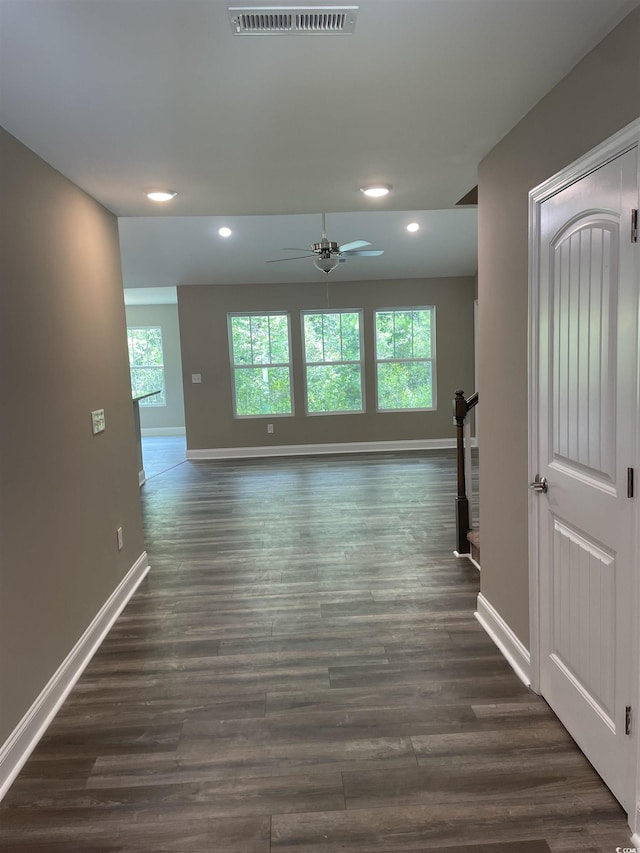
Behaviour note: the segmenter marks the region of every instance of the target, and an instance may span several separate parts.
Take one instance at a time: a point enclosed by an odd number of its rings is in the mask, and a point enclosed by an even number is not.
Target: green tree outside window
[[[289,331],[289,318],[287,314],[250,315],[228,315],[229,326],[231,361],[233,367],[235,416],[240,417],[253,417],[292,414],[292,404]]]
[[[363,411],[361,340],[361,311],[338,311],[334,312],[303,312],[303,328],[306,382],[307,412],[311,414],[321,414]]]
[[[132,395],[135,397],[159,390],[159,394],[140,400],[139,405],[144,406],[166,406],[166,395],[162,335],[161,327],[127,327]]]
[[[435,310],[432,306],[423,308],[389,309],[376,311],[376,369],[378,410],[383,411],[427,409],[435,409]]]

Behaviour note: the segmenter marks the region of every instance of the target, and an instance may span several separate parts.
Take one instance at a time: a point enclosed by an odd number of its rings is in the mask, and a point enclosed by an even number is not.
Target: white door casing
[[[633,467],[638,491],[638,245],[631,242],[631,210],[638,205],[638,124],[531,193],[530,368],[530,474],[547,478],[549,491],[530,494],[530,542],[533,687],[543,695],[635,823],[637,816],[637,737],[625,733],[627,705],[638,716],[638,663],[640,659],[637,627],[638,593],[638,499],[627,497],[627,469]]]

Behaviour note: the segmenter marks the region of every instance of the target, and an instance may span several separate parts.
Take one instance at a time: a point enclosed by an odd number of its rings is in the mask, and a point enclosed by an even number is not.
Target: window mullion
[[[415,337],[414,328],[415,312],[412,311],[411,314],[411,349],[412,359],[415,355],[415,351],[414,346]]]
[[[324,312],[321,316],[322,318],[322,360],[326,365],[326,357],[325,334],[325,316]]]
[[[394,359],[396,356],[396,314],[395,311],[392,315],[393,325],[393,349]]]

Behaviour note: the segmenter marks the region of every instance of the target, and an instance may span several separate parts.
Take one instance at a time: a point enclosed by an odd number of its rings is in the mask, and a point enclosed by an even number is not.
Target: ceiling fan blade
[[[282,251],[297,251],[310,252],[309,248],[293,247],[283,247]]]
[[[267,260],[266,263],[275,263],[306,258],[316,257],[312,254],[308,254],[306,255],[281,259]]]
[[[362,248],[371,245],[371,243],[367,241],[361,240],[357,240],[338,246],[341,252],[345,251],[349,251]]]
[[[342,253],[344,255],[348,257],[359,256],[367,256],[371,257],[383,255],[384,250],[357,250],[355,251],[349,251]]]

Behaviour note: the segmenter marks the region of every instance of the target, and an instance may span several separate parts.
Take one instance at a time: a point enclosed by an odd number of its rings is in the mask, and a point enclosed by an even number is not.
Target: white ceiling
[[[474,211],[449,209],[476,184],[477,162],[640,0],[360,0],[355,36],[239,37],[232,35],[225,2],[219,0],[0,0],[0,124],[120,217],[125,287],[252,281],[302,281],[323,275],[307,261],[265,265],[264,259],[282,256],[281,246],[307,246],[320,238],[320,212],[326,211],[329,237],[340,243],[361,237],[386,250],[383,257],[350,259],[330,275],[352,279],[470,274],[476,269]],[[371,203],[358,189],[374,179],[390,183],[394,190],[386,200]],[[143,191],[160,186],[178,191],[176,200],[159,208],[147,200]],[[417,235],[406,235],[407,210],[426,225]],[[223,243],[215,231],[222,219],[235,233]]]
[[[237,217],[144,217],[119,219],[122,253],[126,261],[126,286],[134,288],[183,284],[220,284],[316,281],[325,275],[314,267],[310,258],[268,265],[267,260],[304,255],[299,251],[283,251],[283,247],[308,247],[321,240],[321,214]],[[326,215],[328,238],[340,244],[362,239],[386,251],[381,257],[351,257],[331,272],[331,278],[344,281],[397,278],[400,269],[404,278],[474,275],[477,267],[476,210],[466,208],[440,211],[337,213]],[[218,230],[221,225],[227,225],[233,232],[229,238],[219,237]],[[414,221],[422,225],[418,233],[408,233],[405,226]]]

